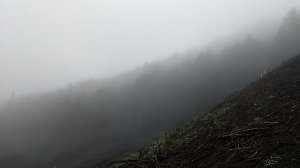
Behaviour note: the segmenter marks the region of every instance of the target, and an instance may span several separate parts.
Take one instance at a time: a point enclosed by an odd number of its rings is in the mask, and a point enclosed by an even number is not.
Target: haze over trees
[[[103,158],[110,154],[116,153],[123,149],[134,146],[133,144],[150,140],[149,135],[159,132],[166,131],[179,122],[188,120],[193,116],[208,109],[227,95],[244,87],[251,82],[259,78],[262,72],[271,70],[292,56],[300,50],[300,14],[294,7],[289,11],[276,35],[268,41],[264,41],[250,34],[242,41],[231,44],[226,47],[217,54],[209,48],[204,51],[193,49],[181,54],[177,53],[165,60],[145,64],[129,72],[125,72],[114,77],[97,80],[90,80],[71,84],[65,88],[54,91],[18,97],[12,96],[0,116],[0,156],[15,153],[27,155],[35,154],[47,158],[61,151],[69,151],[80,150],[89,154],[81,158],[82,162],[89,157]],[[100,150],[96,153],[88,151],[95,148]],[[113,146],[118,146],[118,150],[114,150]]]

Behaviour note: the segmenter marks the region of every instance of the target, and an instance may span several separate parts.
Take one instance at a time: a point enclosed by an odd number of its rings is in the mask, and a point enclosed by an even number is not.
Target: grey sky
[[[50,90],[63,87],[70,83],[91,78],[107,77],[143,64],[147,61],[150,62],[168,57],[176,51],[182,52],[189,48],[204,46],[219,36],[228,36],[246,27],[263,20],[281,19],[291,7],[296,6],[300,4],[298,0],[254,0],[248,1],[234,0],[197,0],[117,0],[0,0],[0,100],[7,98],[14,92],[18,95],[34,92]]]

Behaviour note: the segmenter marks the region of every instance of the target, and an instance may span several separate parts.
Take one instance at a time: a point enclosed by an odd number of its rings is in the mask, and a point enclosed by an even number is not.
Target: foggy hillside
[[[53,91],[66,86],[80,81],[110,77],[125,71],[129,71],[144,64],[165,59],[177,52],[181,55],[189,48],[205,51],[210,43],[219,38],[224,40],[217,40],[220,47],[210,46],[214,53],[230,43],[234,43],[237,40],[242,42],[249,32],[254,38],[258,37],[262,40],[272,37],[286,12],[293,7],[299,8],[299,0],[284,1],[280,0],[266,0],[258,2],[234,0],[224,1],[215,0],[205,1],[192,1],[172,0],[156,1],[146,0],[106,1],[90,0],[86,1],[76,0],[54,0],[50,1],[28,0],[0,0],[0,85],[1,90],[0,102],[5,101],[10,98],[13,93],[18,97],[39,92]]]
[[[93,163],[92,161],[84,163],[79,167],[135,168],[146,167],[157,167],[164,168],[183,167],[187,168],[202,167],[206,168],[215,167],[245,168],[262,167],[267,168],[282,167],[295,168],[300,166],[299,150],[300,146],[299,118],[300,114],[299,102],[300,96],[299,92],[300,82],[300,52],[291,58],[282,63],[281,65],[258,80],[245,87],[240,91],[230,94],[219,103],[204,113],[198,115],[185,124],[179,123],[158,139],[138,150],[133,150],[122,155]]]
[[[38,94],[27,95],[20,97],[12,96],[0,114],[0,156],[21,158],[19,162],[7,163],[8,167],[29,162],[37,167],[44,167],[47,162],[52,168],[54,163],[66,167],[70,167],[90,159],[101,159],[148,142],[164,131],[182,120],[186,122],[193,116],[208,109],[227,95],[244,87],[251,82],[260,78],[261,73],[266,73],[297,53],[300,49],[300,19],[299,12],[294,8],[289,11],[277,32],[270,40],[262,40],[250,34],[240,42],[233,43],[216,54],[209,48],[202,52],[197,49],[191,49],[184,53],[176,53],[171,57],[165,60],[148,63],[129,72],[125,72],[114,77],[102,79],[93,79],[72,84],[65,88]],[[65,160],[55,161],[61,151],[69,154]]]

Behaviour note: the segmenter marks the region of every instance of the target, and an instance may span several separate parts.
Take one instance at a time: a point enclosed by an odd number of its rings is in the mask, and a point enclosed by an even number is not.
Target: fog
[[[0,101],[6,100],[14,93],[18,96],[65,87],[69,84],[84,80],[109,77],[124,71],[128,71],[147,62],[151,62],[167,58],[176,52],[183,53],[189,48],[196,48],[201,49],[214,42],[216,38],[227,38],[238,32],[243,32],[248,27],[262,22],[277,25],[282,18],[290,8],[299,6],[299,2],[295,0],[284,1],[280,0],[248,1],[235,0],[231,1],[180,1],[176,0],[152,1],[128,0],[124,1],[70,0],[54,0],[50,1],[30,0],[0,0]],[[259,35],[269,36],[271,31],[275,31],[277,27]]]
[[[122,155],[125,151],[137,149],[163,135],[178,123],[187,123],[195,116],[207,111],[230,94],[246,87],[260,78],[262,72],[269,72],[300,51],[300,20],[299,5],[294,1],[272,1],[259,2],[221,1],[159,1],[155,2],[125,1],[53,1],[49,2],[33,1],[1,1],[0,43],[1,47],[0,75],[1,100],[8,100],[0,111],[0,167],[9,168],[39,167],[52,168],[57,166],[61,168],[78,167],[90,167],[99,163],[104,165],[110,160]]]

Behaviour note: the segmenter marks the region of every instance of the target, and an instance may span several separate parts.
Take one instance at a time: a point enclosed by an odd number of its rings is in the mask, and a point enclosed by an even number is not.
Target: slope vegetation
[[[223,167],[300,167],[300,115],[300,54],[297,55],[273,71],[267,74],[256,82],[249,85],[244,89],[229,96],[210,110],[196,117],[189,123],[185,125],[179,124],[169,132],[162,138],[154,142],[148,146],[136,152],[131,153],[121,160],[112,162],[107,167]]]

